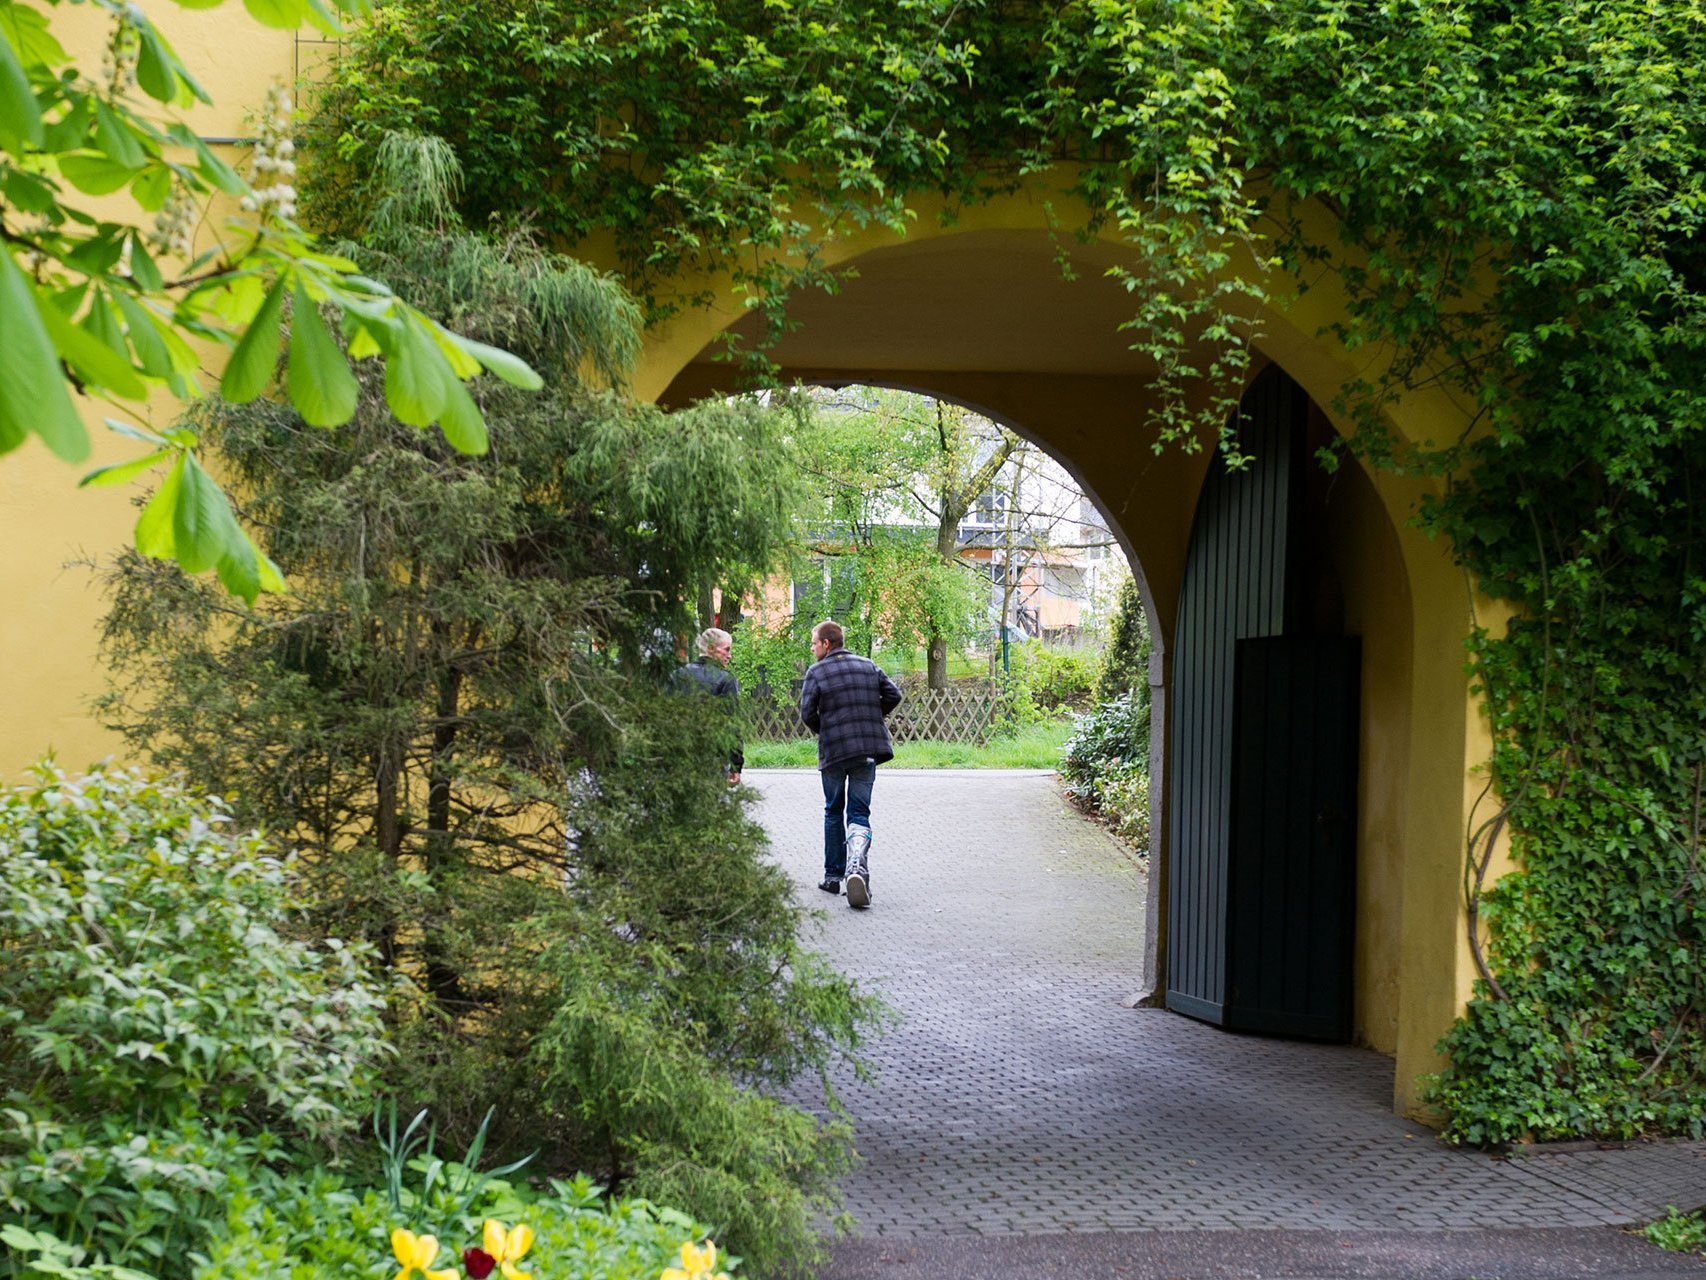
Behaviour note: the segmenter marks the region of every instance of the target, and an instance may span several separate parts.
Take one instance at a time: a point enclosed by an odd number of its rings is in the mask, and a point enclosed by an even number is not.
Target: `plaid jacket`
[[[820,769],[856,758],[869,757],[880,763],[893,759],[893,747],[883,718],[899,704],[903,696],[897,685],[874,663],[841,647],[825,654],[808,669],[801,692],[800,713],[802,721],[818,736],[817,754]]]

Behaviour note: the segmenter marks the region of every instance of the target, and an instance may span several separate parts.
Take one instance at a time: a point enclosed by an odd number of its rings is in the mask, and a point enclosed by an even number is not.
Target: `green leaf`
[[[68,60],[68,55],[63,47],[51,33],[47,17],[33,9],[17,4],[0,5],[0,36],[12,44],[22,65],[26,68],[49,69]]]
[[[166,286],[164,278],[147,247],[141,231],[133,229],[130,235],[130,265],[133,278],[144,291],[151,293],[163,292]]]
[[[343,33],[343,27],[333,12],[326,7],[322,0],[302,0],[305,20],[324,34],[336,36]]]
[[[294,30],[306,19],[306,7],[298,0],[244,0],[245,7],[251,16],[263,25],[278,28]]]
[[[139,35],[138,84],[152,97],[164,103],[186,106],[195,101],[211,104],[211,99],[204,88],[196,81],[167,41],[151,23],[139,14],[135,24]]]
[[[148,155],[135,133],[135,127],[124,119],[105,102],[97,99],[95,103],[95,137],[98,148],[116,163],[132,169],[140,168],[148,162]]]
[[[168,443],[167,437],[119,419],[109,417],[104,420],[106,426],[116,434],[162,447]]]
[[[146,455],[126,462],[111,464],[96,469],[84,475],[78,482],[78,487],[113,487],[127,482],[155,467],[163,460],[171,455],[170,450],[160,449]]]
[[[303,288],[295,288],[286,387],[289,399],[309,425],[327,427],[341,424],[353,417],[359,393],[359,385],[314,303]]]
[[[39,435],[55,455],[74,463],[88,457],[89,443],[83,421],[70,396],[34,289],[16,266],[9,250],[0,246],[0,330],[7,336],[0,344],[0,453],[17,447],[29,432]]]
[[[121,260],[123,255],[122,238],[117,234],[118,228],[110,224],[102,224],[99,234],[83,241],[67,255],[67,260],[91,278],[102,276],[111,271]]]
[[[25,150],[26,146],[39,147],[44,140],[44,126],[39,104],[14,46],[11,32],[0,28],[0,147],[15,155]],[[8,10],[14,7],[9,4],[3,7]]]
[[[8,1223],[0,1227],[0,1241],[15,1249],[30,1251],[38,1251],[48,1247],[44,1241],[54,1239],[50,1236],[39,1237],[14,1223]]]
[[[216,567],[218,577],[227,590],[252,605],[260,592],[285,593],[288,587],[276,563],[263,554],[248,535],[240,532],[241,546],[230,549]]]
[[[164,205],[171,191],[173,176],[171,169],[166,164],[156,163],[145,168],[132,182],[131,191],[139,206],[149,212],[158,212]]]
[[[464,384],[455,378],[449,381],[446,406],[438,424],[447,441],[461,453],[478,456],[487,453],[489,448],[489,435],[484,419]]]
[[[241,196],[249,190],[248,184],[222,159],[218,156],[198,136],[192,139],[193,149],[197,152],[198,160],[197,170],[208,183],[228,195]]]
[[[39,299],[38,311],[59,354],[91,388],[108,391],[125,399],[144,399],[148,394],[146,385],[131,364],[127,354],[114,349],[83,328],[70,322],[57,308],[44,299]]]
[[[110,300],[110,295],[103,289],[94,290],[92,304],[79,326],[104,346],[120,356],[134,371],[142,363],[135,359],[128,347],[121,313]]]
[[[221,395],[235,403],[245,403],[257,397],[274,377],[279,355],[279,328],[283,309],[285,281],[282,275],[273,285],[237,345],[228,363],[221,382]]]
[[[121,290],[113,294],[125,321],[128,340],[144,372],[150,376],[166,379],[176,373],[171,355],[159,330],[159,323],[144,305]]]
[[[176,461],[159,488],[145,506],[136,525],[134,539],[137,550],[144,555],[160,559],[172,559],[176,558],[175,511],[181,491],[186,453],[179,453]]]
[[[382,353],[386,346],[376,338],[376,333],[385,331],[387,326],[370,322],[347,310],[344,314],[342,328],[346,338],[348,355],[352,360],[365,359]],[[392,331],[396,328],[394,324],[389,326]]]
[[[186,453],[181,456],[182,471],[179,495],[173,511],[173,535],[177,560],[187,572],[198,573],[214,566],[230,553],[232,540],[242,540],[242,534],[224,493],[192,456]]]
[[[526,390],[539,390],[543,385],[543,379],[526,362],[509,352],[459,335],[452,335],[457,344],[479,361],[486,368],[508,383]]]
[[[445,382],[454,378],[445,360],[429,337],[410,316],[405,319],[395,342],[386,350],[385,387],[387,403],[398,420],[410,425],[425,426],[437,419],[444,410],[448,395]]]
[[[103,195],[117,191],[136,176],[139,167],[123,165],[100,153],[83,151],[64,155],[59,158],[61,173],[79,190],[89,195]]]
[[[27,212],[39,214],[47,212],[56,204],[56,193],[50,185],[35,175],[27,174],[15,169],[7,169],[0,177],[0,192],[7,202]]]
[[[163,103],[172,103],[178,93],[179,83],[171,60],[167,57],[157,41],[144,37],[139,42],[137,68],[137,83],[149,96]]]
[[[44,149],[56,154],[75,150],[84,147],[93,113],[94,94],[73,92],[66,95],[73,107],[59,120],[47,125]]]

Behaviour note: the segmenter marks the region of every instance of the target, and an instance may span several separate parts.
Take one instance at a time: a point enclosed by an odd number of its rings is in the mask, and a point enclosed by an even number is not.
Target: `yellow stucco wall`
[[[87,702],[102,689],[96,635],[103,608],[96,572],[81,561],[100,560],[127,543],[138,512],[134,502],[142,487],[78,490],[77,479],[93,467],[138,456],[143,446],[107,431],[103,421],[110,416],[154,426],[170,425],[180,411],[176,401],[162,394],[145,406],[84,403],[94,454],[86,466],[60,463],[34,440],[0,461],[0,546],[0,597],[8,602],[0,618],[0,639],[8,658],[0,689],[5,712],[0,747],[0,775],[10,778],[45,751],[53,751],[63,766],[77,768],[122,751],[122,744],[91,717]],[[148,3],[145,9],[215,101],[186,111],[182,117],[205,137],[242,137],[253,133],[248,120],[274,82],[291,83],[296,52],[294,35],[258,27],[239,2],[211,10],[187,10],[174,4]],[[81,4],[51,10],[52,31],[83,68],[96,72],[111,25],[106,12]],[[105,215],[135,221],[137,209],[121,195],[85,205]],[[209,247],[213,227],[202,228],[197,249]]]
[[[87,701],[102,688],[96,638],[103,603],[93,569],[73,562],[105,558],[128,541],[137,513],[134,501],[141,488],[78,490],[77,479],[93,467],[138,456],[143,446],[109,432],[102,423],[109,416],[156,426],[170,425],[179,411],[176,402],[162,394],[145,407],[84,402],[94,455],[86,466],[59,463],[34,439],[0,461],[0,569],[0,595],[8,604],[0,616],[0,639],[8,659],[0,685],[5,727],[0,739],[0,776],[11,777],[42,753],[52,750],[64,766],[77,768],[121,751],[122,744],[91,717]],[[214,99],[214,107],[198,105],[183,116],[204,137],[240,137],[253,132],[245,117],[259,106],[272,82],[290,83],[296,47],[292,34],[259,28],[238,2],[213,10],[194,11],[159,2],[145,8]],[[51,11],[52,31],[83,68],[96,72],[110,27],[108,15],[93,6],[60,6]],[[135,220],[138,211],[122,196],[85,204],[105,215]],[[211,228],[203,229],[197,248],[208,247]]]
[[[940,225],[931,201],[920,201],[916,230],[903,242],[874,227],[830,246],[830,263],[858,264],[862,276],[839,297],[802,300],[805,328],[778,353],[803,378],[880,381],[954,397],[1016,426],[1063,460],[1116,523],[1125,546],[1139,561],[1162,636],[1170,634],[1191,520],[1207,457],[1173,449],[1156,454],[1142,424],[1147,378],[1114,328],[1126,312],[1121,290],[1101,275],[1124,252],[1115,244],[1076,245],[1082,279],[1069,287],[1056,271],[1045,200],[1070,224],[1071,206],[1045,175],[1025,191],[964,213],[954,228]],[[1381,474],[1347,486],[1336,508],[1335,564],[1346,587],[1348,622],[1366,638],[1357,1000],[1358,1035],[1397,1058],[1396,1106],[1414,1110],[1417,1075],[1438,1065],[1432,1046],[1460,1009],[1473,973],[1463,933],[1460,871],[1464,830],[1481,785],[1473,770],[1487,753],[1486,726],[1470,698],[1462,666],[1470,596],[1447,551],[1408,524],[1425,483]],[[31,445],[0,462],[0,588],[7,598],[4,766],[12,772],[49,745],[75,766],[114,749],[84,709],[100,682],[93,637],[101,606],[87,571],[60,567],[77,553],[101,553],[123,542],[135,515],[124,492],[74,490],[77,473]],[[274,79],[291,77],[298,53],[292,36],[258,29],[234,2],[211,12],[149,6],[219,104],[192,117],[205,136],[237,136]],[[1329,271],[1297,296],[1264,314],[1261,350],[1301,383],[1319,407],[1369,362],[1321,336],[1343,308]],[[681,315],[648,338],[636,389],[646,397],[678,399],[721,386],[724,371],[700,362],[715,336],[743,318],[728,281],[711,280],[722,305]],[[1461,408],[1437,392],[1395,405],[1391,422],[1412,440],[1454,437],[1465,421]],[[55,28],[93,64],[105,33],[88,10],[57,12]],[[102,461],[129,455],[132,448],[96,430]]]

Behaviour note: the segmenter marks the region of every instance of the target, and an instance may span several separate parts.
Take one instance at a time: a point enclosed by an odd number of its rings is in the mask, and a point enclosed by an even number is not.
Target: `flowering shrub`
[[[431,1189],[406,1190],[400,1215],[382,1189],[353,1189],[329,1174],[280,1180],[262,1196],[246,1197],[232,1206],[229,1230],[212,1244],[194,1280],[229,1280],[233,1277],[288,1276],[293,1280],[375,1280],[380,1257],[391,1256],[399,1269],[386,1273],[390,1280],[532,1280],[658,1280],[668,1270],[677,1270],[692,1280],[718,1280],[737,1265],[723,1257],[724,1272],[712,1274],[720,1256],[713,1245],[692,1243],[705,1238],[706,1228],[685,1215],[640,1199],[606,1201],[591,1180],[553,1181],[543,1190],[494,1179],[485,1181],[470,1204],[447,1187],[469,1173],[459,1166],[447,1166],[449,1178],[440,1177]]]

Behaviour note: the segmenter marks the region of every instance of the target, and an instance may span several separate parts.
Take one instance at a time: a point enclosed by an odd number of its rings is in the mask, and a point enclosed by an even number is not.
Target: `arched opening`
[[[838,294],[801,297],[790,306],[798,325],[769,349],[785,380],[901,387],[965,404],[1022,432],[1067,467],[1094,499],[1138,572],[1153,637],[1154,811],[1147,933],[1154,951],[1146,973],[1131,975],[1134,997],[1165,992],[1173,813],[1167,798],[1178,760],[1176,649],[1191,533],[1214,456],[1212,450],[1157,449],[1148,418],[1154,374],[1145,357],[1128,349],[1118,326],[1130,311],[1124,288],[1103,276],[1118,250],[1106,245],[1071,245],[1065,251],[1078,278],[1062,278],[1059,246],[1041,229],[1037,209],[984,210],[985,226],[921,233],[917,241],[846,253],[857,271]],[[1456,649],[1466,608],[1461,580],[1445,553],[1406,522],[1426,482],[1368,470],[1346,457],[1334,473],[1308,468],[1310,577],[1296,588],[1300,632],[1354,635],[1363,640],[1355,725],[1355,854],[1349,1038],[1400,1058],[1395,1094],[1400,1108],[1414,1105],[1416,1077],[1436,1063],[1431,1049],[1466,991],[1457,896],[1456,830],[1464,787],[1462,766],[1477,748]],[[1278,362],[1303,390],[1309,452],[1347,432],[1322,408],[1354,370],[1327,336],[1324,290],[1268,318],[1259,361]],[[722,333],[756,331],[750,317],[701,317],[691,352],[681,329],[659,337],[653,385],[667,403],[734,389],[737,372],[715,357]],[[1403,430],[1449,418],[1439,406],[1411,403]],[[1418,733],[1435,745],[1417,750]]]

